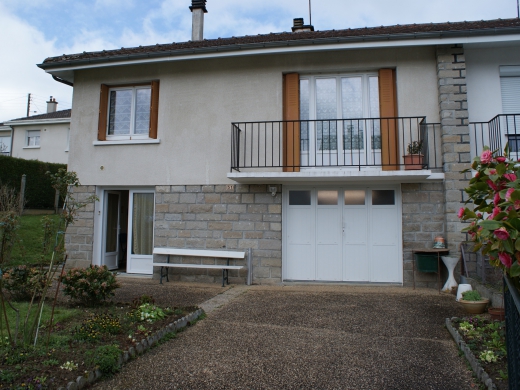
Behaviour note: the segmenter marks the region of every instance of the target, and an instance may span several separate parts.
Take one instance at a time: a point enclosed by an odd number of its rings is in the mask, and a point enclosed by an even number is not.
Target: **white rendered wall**
[[[28,125],[13,125],[14,131],[12,150],[12,156],[25,159],[34,159],[46,162],[67,164],[69,153],[67,150],[68,136],[68,130],[70,127],[70,123],[64,123],[62,124],[50,124]],[[40,130],[40,148],[26,148],[26,134],[27,130]]]
[[[503,113],[502,108],[499,67],[506,65],[520,65],[520,46],[490,47],[465,47],[465,51],[467,72],[466,76],[469,117],[470,122],[488,121],[497,115]]]
[[[439,122],[435,48],[422,47],[418,48],[359,50],[313,54],[270,55],[229,59],[179,62],[78,71],[75,75],[69,169],[76,171],[82,184],[119,186],[188,185],[235,183],[226,177],[230,164],[231,123],[237,121],[276,121],[282,119],[282,73],[298,72],[304,74],[374,71],[381,68],[393,67],[397,69],[398,110],[400,116],[426,116],[429,122]],[[159,144],[115,145],[96,146],[100,84],[122,84],[148,81],[160,79],[158,131]]]

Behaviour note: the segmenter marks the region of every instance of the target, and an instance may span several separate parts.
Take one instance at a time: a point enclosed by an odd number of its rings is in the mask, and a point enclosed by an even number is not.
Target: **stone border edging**
[[[481,380],[487,388],[489,390],[497,390],[496,385],[494,384],[492,379],[483,368],[473,353],[470,349],[466,344],[456,329],[452,326],[451,321],[457,318],[453,317],[452,319],[446,318],[445,324],[448,330],[459,347],[459,348],[464,354],[471,367],[477,378]]]
[[[124,351],[120,354],[118,364],[121,367],[130,360],[143,353],[150,348],[158,343],[165,335],[182,329],[188,326],[188,324],[200,318],[201,315],[204,314],[204,310],[199,309],[177,320],[156,332],[155,334],[143,339],[139,342],[136,342],[135,347],[131,347],[126,351]],[[82,376],[80,376],[74,381],[69,382],[66,387],[59,387],[58,390],[81,390],[87,385],[91,385],[103,376],[99,369],[95,369]]]

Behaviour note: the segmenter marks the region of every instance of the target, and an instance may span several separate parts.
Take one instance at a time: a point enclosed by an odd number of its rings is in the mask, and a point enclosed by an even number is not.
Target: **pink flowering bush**
[[[475,158],[471,167],[476,173],[465,190],[469,197],[466,203],[472,206],[459,209],[458,216],[461,220],[470,222],[469,226],[464,229],[476,244],[475,250],[482,248],[484,254],[488,255],[492,266],[501,268],[507,274],[518,284],[520,273],[520,186],[519,162],[511,160],[507,157],[501,156],[494,157],[495,153],[485,147],[480,157]],[[504,155],[508,157],[508,148],[506,147]],[[468,169],[463,172],[472,171]]]
[[[114,290],[120,287],[114,274],[105,266],[100,267],[91,265],[89,268],[75,268],[70,270],[63,276],[62,281],[64,286],[63,291],[65,295],[75,300],[87,305],[96,305],[109,298],[114,295]]]
[[[34,297],[40,297],[46,286],[51,284],[48,278],[48,272],[39,268],[39,267],[23,265],[17,266],[5,269],[1,276],[2,280],[2,287],[9,292],[11,297],[16,300],[29,300]]]

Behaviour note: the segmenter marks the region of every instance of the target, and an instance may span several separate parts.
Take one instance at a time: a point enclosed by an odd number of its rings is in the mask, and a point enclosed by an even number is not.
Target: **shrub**
[[[132,320],[137,321],[145,321],[151,323],[165,318],[172,310],[168,309],[163,310],[163,309],[150,303],[144,303],[130,313],[129,312],[129,316]]]
[[[95,305],[100,303],[110,297],[114,296],[114,290],[120,287],[113,273],[105,266],[100,267],[91,265],[89,268],[76,268],[68,271],[62,280],[64,287],[63,291],[65,295],[81,303]]]
[[[99,314],[85,320],[74,332],[74,337],[80,340],[95,341],[101,338],[106,334],[112,334],[112,335],[121,333],[122,327],[119,318],[109,314]]]
[[[87,360],[92,364],[99,368],[100,371],[105,374],[113,374],[119,371],[120,367],[120,363],[119,360],[121,353],[120,349],[115,345],[104,345],[106,346],[101,346],[92,351],[87,352]]]
[[[3,287],[11,294],[14,299],[30,299],[33,295],[40,296],[45,288],[48,276],[48,272],[35,267],[29,267],[25,265],[20,265],[5,270],[2,276]]]
[[[465,301],[479,301],[482,299],[480,293],[476,290],[471,290],[462,293],[462,296]]]

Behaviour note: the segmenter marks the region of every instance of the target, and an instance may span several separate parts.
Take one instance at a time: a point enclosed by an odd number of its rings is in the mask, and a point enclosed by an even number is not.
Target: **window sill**
[[[24,149],[40,149],[40,146],[26,146],[24,147],[22,148]]]
[[[158,144],[162,141],[159,139],[137,139],[133,140],[117,140],[97,141],[93,141],[93,145],[95,146],[116,145],[120,145],[141,144]]]

